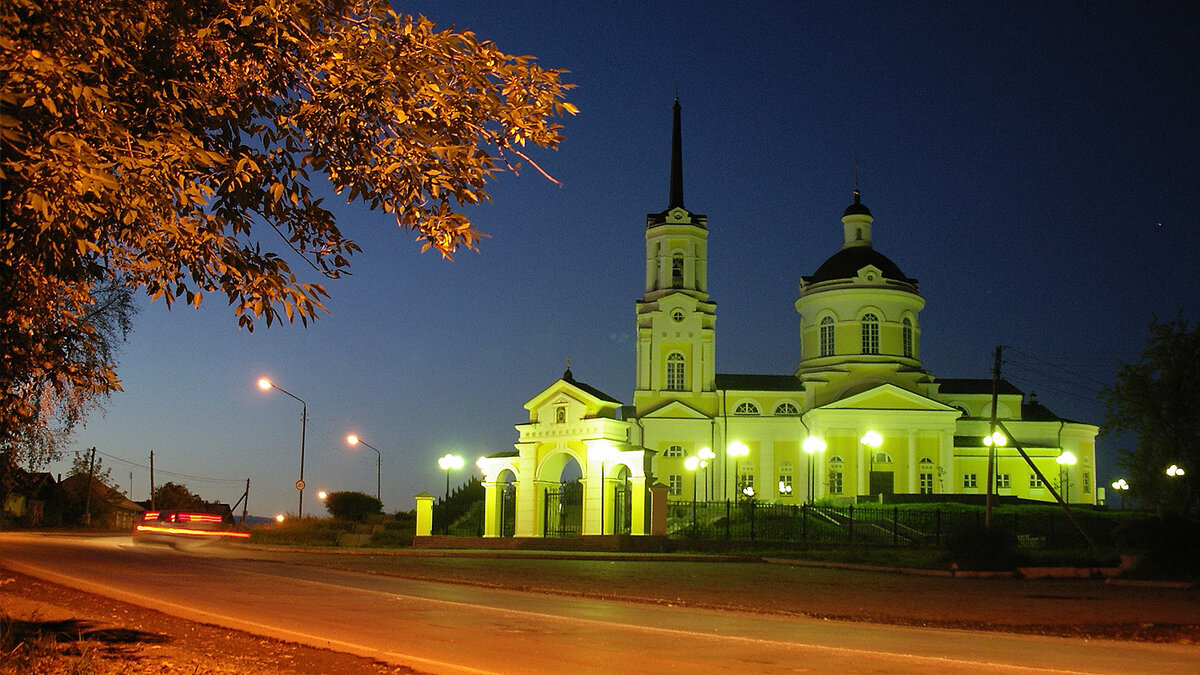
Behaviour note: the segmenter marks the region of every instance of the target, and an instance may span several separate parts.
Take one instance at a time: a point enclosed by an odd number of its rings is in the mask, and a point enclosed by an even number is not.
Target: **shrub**
[[[995,523],[989,527],[983,524],[967,521],[958,525],[947,538],[947,547],[951,562],[966,570],[1006,571],[1015,569],[1018,563],[1017,540],[1015,533],[1011,530]]]
[[[1131,519],[1114,529],[1114,537],[1121,552],[1140,555],[1142,559],[1131,575],[1143,578],[1193,580],[1200,578],[1200,571],[1195,562],[1200,558],[1200,523],[1177,515],[1167,515]]]
[[[365,522],[368,516],[380,514],[382,510],[382,503],[378,498],[359,492],[333,492],[328,494],[325,500],[326,508],[334,518],[348,520],[355,522]]]

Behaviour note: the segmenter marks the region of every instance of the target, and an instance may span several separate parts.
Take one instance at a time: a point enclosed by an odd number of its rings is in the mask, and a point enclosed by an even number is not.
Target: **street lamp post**
[[[874,473],[873,466],[877,449],[882,446],[882,438],[880,434],[873,430],[868,430],[859,441],[867,448],[869,468],[866,493],[869,495],[873,493],[872,479]]]
[[[1129,488],[1127,481],[1123,478],[1120,478],[1112,483],[1112,487],[1120,494],[1121,502],[1121,509],[1125,511],[1125,495]]]
[[[692,532],[696,532],[696,472],[700,470],[701,460],[696,455],[692,455],[690,458],[683,460],[683,467],[687,470],[691,472],[691,528]]]
[[[381,500],[381,454],[379,450],[365,441],[355,435],[352,434],[347,436],[347,443],[352,446],[360,444],[376,452],[377,456],[377,499]]]
[[[727,455],[733,459],[731,463],[731,471],[733,478],[730,482],[736,479],[739,459],[748,456],[749,452],[749,448],[744,444],[739,441],[734,441],[727,446]],[[728,488],[729,484],[727,482],[726,487],[726,499],[728,499]]]
[[[826,450],[827,446],[826,442],[822,439],[815,436],[810,436],[802,443],[802,448],[808,456],[807,465],[807,503],[812,504],[815,500],[815,476],[814,455],[818,453],[822,453]]]
[[[705,469],[705,502],[709,500],[712,489],[711,480],[711,475],[709,470],[709,466],[717,456],[709,447],[703,447],[697,452],[701,462],[700,467]]]
[[[446,473],[446,490],[443,505],[446,515],[444,526],[444,533],[448,535],[449,520],[448,501],[449,497],[450,471],[460,469],[464,466],[464,461],[462,457],[448,453],[438,459],[439,467],[443,469]]]
[[[1070,503],[1070,490],[1069,467],[1075,465],[1077,460],[1074,454],[1069,451],[1064,451],[1056,458],[1056,462],[1060,465],[1060,487],[1062,494],[1063,501],[1068,504]]]
[[[449,491],[450,471],[461,469],[464,465],[464,460],[459,456],[449,453],[438,459],[439,467],[446,471],[446,487],[445,500],[448,501],[449,495]]]
[[[295,486],[299,493],[298,517],[303,519],[303,493],[305,485],[304,480],[304,467],[307,409],[306,402],[293,394],[275,384],[266,378],[260,378],[258,382],[259,388],[263,390],[275,389],[302,403],[302,433],[300,451],[300,463],[299,478],[295,484]]]

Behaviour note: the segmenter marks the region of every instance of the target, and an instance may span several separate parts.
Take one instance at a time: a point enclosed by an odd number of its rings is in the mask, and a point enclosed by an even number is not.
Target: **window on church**
[[[672,284],[674,288],[682,288],[684,284],[684,256],[680,253],[675,253],[672,259]]]
[[[792,403],[788,402],[784,402],[779,404],[776,408],[774,414],[781,416],[798,415],[799,412],[796,406]]]
[[[1084,493],[1089,493],[1091,489],[1090,482],[1090,477],[1089,472],[1082,472],[1082,489]]]
[[[780,496],[787,496],[791,495],[793,489],[792,484],[793,479],[790,473],[780,474],[778,487]]]
[[[920,483],[919,488],[921,494],[933,494],[933,473],[920,473],[919,477]]]
[[[682,475],[674,474],[670,474],[668,477],[668,481],[669,495],[678,495],[682,494],[682,490],[683,482]]]
[[[872,459],[874,463],[883,463],[885,464],[894,462],[890,455],[884,452],[875,452]]]
[[[754,488],[754,474],[750,473],[744,473],[739,476],[738,490],[740,494],[744,494],[747,487],[748,488]],[[742,470],[747,470],[744,466]],[[750,470],[752,470],[751,466]]]
[[[749,402],[742,402],[735,408],[734,415],[759,415],[761,410],[753,403]]]
[[[835,352],[834,325],[834,321],[831,317],[827,316],[820,321],[820,356],[833,356]]]
[[[911,320],[907,317],[903,319],[902,329],[903,351],[903,356],[907,358],[913,358],[914,354],[913,343],[913,328]]]
[[[1029,485],[1031,489],[1036,490],[1040,490],[1044,488],[1044,484],[1042,480],[1034,473],[1029,474]]]
[[[567,406],[557,406],[555,409],[555,424],[566,424]]]
[[[678,445],[672,445],[667,447],[663,454],[664,457],[669,458],[682,458],[684,455],[684,451],[682,447]]]
[[[973,473],[963,474],[963,487],[972,489],[978,487],[978,483],[977,474]]]
[[[861,327],[862,343],[862,354],[880,354],[879,337],[879,319],[875,314],[869,313],[862,317]]]
[[[996,487],[999,489],[1011,489],[1011,478],[1010,474],[997,474],[996,479]]]
[[[671,391],[685,391],[685,357],[676,351],[668,356],[666,362],[666,376],[665,389]]]
[[[829,475],[829,484],[828,486],[830,494],[842,494],[843,490],[843,475],[841,471],[830,470]]]

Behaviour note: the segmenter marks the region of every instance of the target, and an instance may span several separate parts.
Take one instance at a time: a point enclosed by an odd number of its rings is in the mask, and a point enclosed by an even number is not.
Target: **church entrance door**
[[[870,471],[870,495],[887,494],[894,494],[894,472],[890,471]]]

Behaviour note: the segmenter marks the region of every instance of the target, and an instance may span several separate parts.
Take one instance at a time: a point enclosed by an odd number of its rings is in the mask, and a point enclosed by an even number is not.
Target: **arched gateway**
[[[619,419],[621,403],[586,384],[575,381],[570,369],[564,376],[524,405],[529,412],[529,422],[516,427],[519,434],[516,450],[480,458],[476,464],[484,474],[485,502],[485,537],[505,536],[505,495],[515,483],[514,526],[510,533],[520,537],[620,534],[642,535],[648,533],[647,482],[651,453],[630,443],[630,421]],[[573,463],[579,465],[578,489],[565,470]]]

